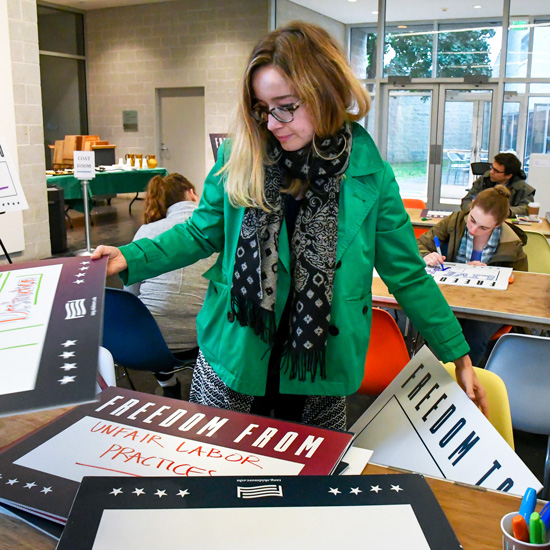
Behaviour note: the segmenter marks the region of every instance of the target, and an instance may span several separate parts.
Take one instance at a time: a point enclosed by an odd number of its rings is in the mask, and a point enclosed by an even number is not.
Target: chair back
[[[514,443],[512,421],[508,396],[506,386],[503,381],[497,374],[478,367],[474,367],[478,379],[485,389],[489,408],[489,420],[494,427],[508,444],[514,449]],[[443,365],[452,377],[456,380],[455,367],[454,363],[447,363]]]
[[[473,175],[475,175],[479,176],[490,170],[492,166],[492,163],[486,162],[475,162],[471,163],[471,170]]]
[[[154,318],[147,308],[139,298],[131,293],[120,289],[106,288],[105,297],[103,335],[103,346],[111,352],[115,363],[124,367],[137,370],[145,370],[155,372],[167,372],[186,362],[177,359],[168,347]]]
[[[550,351],[550,338],[520,334],[510,333],[502,336],[495,345],[486,363],[486,370],[498,374],[504,382],[508,391],[512,421],[514,428],[533,433],[550,435],[550,367],[549,363]]]
[[[116,378],[114,361],[111,353],[107,349],[102,346],[99,346],[98,365],[98,369],[96,387],[96,393],[98,393],[109,387],[116,387]]]
[[[406,208],[413,208],[424,209],[426,208],[426,204],[423,200],[419,199],[409,198],[403,198],[402,200],[405,207]]]
[[[524,250],[528,258],[528,271],[532,272],[550,274],[550,244],[545,236],[541,233],[533,231],[525,231],[527,238],[527,244],[524,246]]]
[[[409,361],[409,354],[404,340],[399,328],[390,313],[380,308],[372,308],[372,320],[368,351],[366,356],[364,376],[358,392],[373,395],[380,394],[399,373]]]

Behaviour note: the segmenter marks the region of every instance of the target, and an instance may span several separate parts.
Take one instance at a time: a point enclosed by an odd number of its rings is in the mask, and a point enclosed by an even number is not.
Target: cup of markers
[[[535,548],[538,549],[550,549],[550,503],[546,504],[539,514],[535,509],[537,501],[535,489],[528,488],[523,497],[519,512],[512,512],[504,516],[501,521],[501,526],[503,537],[503,550],[523,550]]]

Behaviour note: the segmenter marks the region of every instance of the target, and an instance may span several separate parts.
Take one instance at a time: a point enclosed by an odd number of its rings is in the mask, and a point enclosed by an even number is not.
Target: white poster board
[[[508,286],[513,269],[509,267],[489,266],[479,266],[459,263],[445,262],[444,267],[426,267],[426,271],[432,276],[437,284],[442,284],[478,288],[498,290],[506,290]]]
[[[540,204],[539,215],[544,217],[545,213],[550,211],[550,154],[541,154],[539,153],[530,155],[529,164],[529,170],[527,182],[536,189],[534,200]]]
[[[413,357],[409,363],[350,429],[357,434],[353,445],[374,450],[371,461],[380,464],[514,494],[523,495],[526,488],[532,487],[539,491],[542,485],[450,375],[429,349],[425,346]]]
[[[6,138],[0,138],[0,212],[21,211],[29,208],[18,176],[18,172],[15,167],[8,151],[7,142]]]

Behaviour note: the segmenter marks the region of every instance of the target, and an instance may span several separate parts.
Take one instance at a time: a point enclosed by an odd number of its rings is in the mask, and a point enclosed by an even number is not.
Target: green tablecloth
[[[158,175],[164,176],[168,175],[168,171],[163,168],[157,168],[152,170],[148,169],[125,171],[97,172],[95,178],[89,182],[90,196],[110,195],[121,193],[128,193],[144,191],[148,183],[153,176]],[[64,191],[64,197],[66,201],[77,199],[82,200],[82,189],[80,181],[75,178],[71,175],[62,175],[60,176],[51,176],[47,178],[47,185],[55,185],[61,187]]]

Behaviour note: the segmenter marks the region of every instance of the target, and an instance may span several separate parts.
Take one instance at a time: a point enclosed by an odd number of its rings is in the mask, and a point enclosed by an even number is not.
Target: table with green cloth
[[[131,206],[137,197],[137,194],[145,190],[149,181],[156,175],[166,176],[169,172],[164,168],[150,169],[120,170],[96,172],[95,178],[89,181],[89,195],[90,199],[100,196],[115,195],[121,193],[136,193],[136,197],[132,200],[129,206],[129,210],[131,214]],[[47,176],[47,186],[57,186],[63,189],[65,202],[68,207],[84,212],[81,181],[70,175]]]

